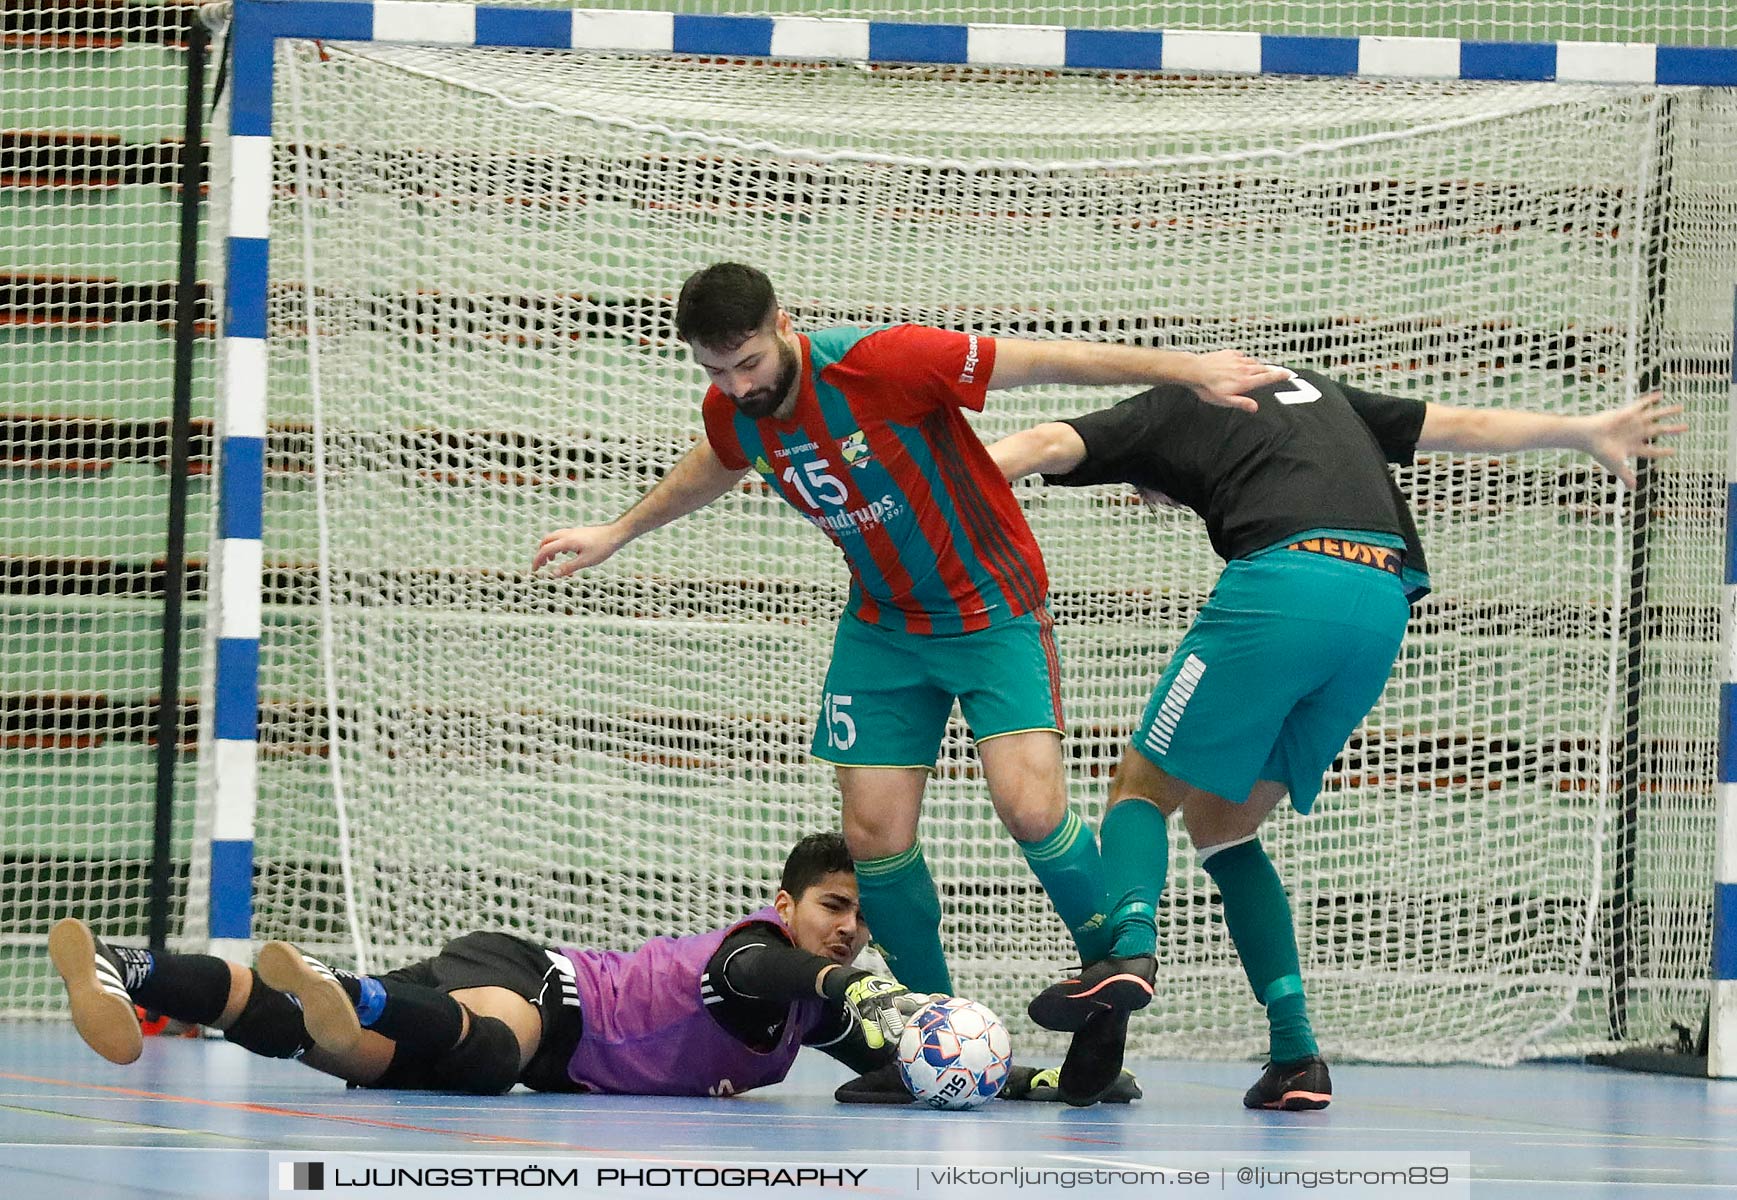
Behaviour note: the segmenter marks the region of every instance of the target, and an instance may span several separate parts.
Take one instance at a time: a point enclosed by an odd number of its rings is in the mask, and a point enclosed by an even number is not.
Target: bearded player
[[[533,569],[570,554],[553,573],[563,575],[601,563],[631,541],[721,497],[750,469],[840,549],[851,574],[849,598],[839,621],[810,753],[837,768],[845,836],[854,861],[863,912],[898,981],[920,993],[954,992],[939,935],[940,903],[917,837],[921,800],[955,699],[974,737],[993,805],[1088,962],[1109,952],[1096,838],[1068,806],[1062,757],[1059,671],[1043,559],[1011,491],[962,414],[983,409],[989,390],[1050,383],[1102,385],[1176,382],[1215,405],[1253,408],[1243,392],[1280,377],[1276,371],[1230,350],[1205,356],[1123,345],[996,338],[912,325],[797,332],[764,273],[745,265],[719,262],[690,276],[677,298],[676,331],[712,381],[702,403],[705,436],[636,504],[610,524],[554,531],[542,540]]]

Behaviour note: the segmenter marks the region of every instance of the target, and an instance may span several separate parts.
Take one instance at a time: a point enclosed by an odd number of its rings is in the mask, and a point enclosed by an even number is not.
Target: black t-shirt
[[[1106,409],[1067,420],[1086,444],[1086,458],[1070,473],[1045,477],[1050,484],[1073,486],[1120,482],[1160,491],[1204,518],[1214,550],[1226,561],[1247,556],[1302,532],[1325,529],[1389,534],[1405,542],[1404,574],[1414,599],[1427,591],[1427,565],[1410,510],[1386,465],[1411,463],[1427,405],[1359,390],[1311,371],[1298,370],[1292,379],[1250,392],[1260,407],[1254,414],[1205,404],[1185,385],[1161,385]]]

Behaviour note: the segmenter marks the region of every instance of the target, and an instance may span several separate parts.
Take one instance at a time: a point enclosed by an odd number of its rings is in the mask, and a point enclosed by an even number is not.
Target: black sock
[[[457,1045],[463,1032],[463,1008],[450,995],[434,989],[397,980],[375,980],[384,991],[384,1003],[378,1016],[365,1026],[394,1041],[400,1048],[413,1054],[437,1056],[445,1054]]]
[[[228,961],[210,956],[150,952],[150,967],[136,983],[131,981],[131,969],[135,964],[129,960],[129,992],[136,1003],[150,1012],[193,1024],[208,1025],[216,1021],[228,1004],[233,977]]]

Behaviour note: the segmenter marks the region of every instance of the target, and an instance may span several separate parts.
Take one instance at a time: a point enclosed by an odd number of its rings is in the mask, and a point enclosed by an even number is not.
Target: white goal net
[[[271,365],[255,938],[291,937],[345,961],[353,921],[375,966],[396,964],[476,927],[611,948],[719,924],[764,902],[789,844],[838,820],[830,771],[805,757],[846,574],[826,543],[758,485],[743,489],[569,581],[532,578],[527,563],[543,532],[615,517],[693,443],[703,380],[670,330],[673,292],[690,270],[725,257],[764,266],[799,327],[913,321],[988,333],[1237,348],[1422,401],[1588,412],[1662,382],[1696,427],[1635,497],[1566,453],[1496,459],[1429,456],[1402,472],[1435,573],[1384,699],[1334,767],[1314,817],[1275,817],[1264,836],[1292,896],[1315,1024],[1329,1053],[1390,1059],[1511,1059],[1665,1037],[1706,1010],[1729,282],[1737,273],[1737,103],[1729,93],[1537,85],[1163,77],[297,44],[279,50],[271,263]],[[1096,823],[1112,763],[1219,566],[1191,516],[1153,516],[1115,490],[1021,491],[1050,568],[1063,662],[1072,797]],[[1023,1006],[1073,950],[991,808],[962,727],[953,726],[926,804],[922,841],[941,887],[957,987],[1000,1012],[1036,1048]],[[1134,1053],[1259,1054],[1265,1031],[1191,847],[1180,837],[1161,919],[1159,1001],[1134,1025]],[[997,392],[976,425],[985,438],[1117,400],[1118,391]]]

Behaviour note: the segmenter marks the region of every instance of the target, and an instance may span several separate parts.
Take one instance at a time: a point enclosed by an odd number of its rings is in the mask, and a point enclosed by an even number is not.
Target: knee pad
[[[400,1045],[395,1048],[393,1057],[386,1070],[377,1079],[363,1086],[372,1089],[399,1090],[443,1090],[446,1085],[434,1078],[432,1069],[413,1052],[408,1052]]]
[[[258,1055],[275,1058],[298,1058],[313,1044],[306,1031],[301,1009],[290,997],[267,986],[254,970],[250,995],[240,1014],[223,1033],[226,1040]]]
[[[518,1080],[520,1048],[516,1037],[509,1026],[498,1018],[478,1015],[472,1012],[469,1032],[456,1046],[431,1066],[429,1073],[436,1087],[482,1095],[500,1094],[510,1090]]]

